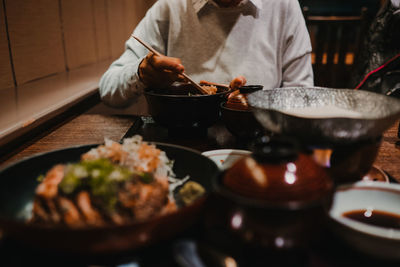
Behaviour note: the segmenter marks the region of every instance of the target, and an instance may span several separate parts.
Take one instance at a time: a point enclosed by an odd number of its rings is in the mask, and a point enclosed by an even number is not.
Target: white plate
[[[251,155],[251,151],[246,150],[228,149],[218,149],[220,150],[216,150],[206,151],[202,153],[202,154],[208,157],[214,161],[221,170],[225,170],[232,166],[237,160],[245,156]]]

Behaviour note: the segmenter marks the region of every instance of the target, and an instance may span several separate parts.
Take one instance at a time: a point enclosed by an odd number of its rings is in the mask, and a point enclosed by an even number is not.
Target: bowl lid
[[[244,157],[236,162],[232,167],[227,170],[222,179],[223,186],[236,194],[249,198],[280,204],[297,202],[301,204],[319,201],[329,194],[333,189],[333,184],[325,169],[316,163],[312,158],[310,154],[300,152],[297,146],[289,140],[264,138],[265,141],[257,142],[251,156]]]

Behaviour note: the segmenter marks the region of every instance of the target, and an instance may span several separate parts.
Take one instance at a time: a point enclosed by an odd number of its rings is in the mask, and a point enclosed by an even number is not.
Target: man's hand
[[[230,87],[232,90],[236,90],[245,85],[246,83],[247,82],[245,77],[243,76],[239,76],[235,78],[230,82]]]
[[[184,67],[181,62],[180,58],[174,58],[161,55],[156,55],[150,52],[142,62],[140,63],[138,71],[139,77],[144,84],[149,87],[158,87],[163,88],[167,87],[176,81],[183,81],[186,79],[180,74],[184,72]]]

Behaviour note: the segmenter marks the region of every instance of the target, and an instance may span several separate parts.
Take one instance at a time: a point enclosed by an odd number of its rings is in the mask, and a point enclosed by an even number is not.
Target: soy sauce
[[[360,222],[376,226],[383,227],[387,228],[400,229],[400,217],[399,215],[383,211],[375,210],[368,210],[365,209],[361,210],[356,210],[343,213],[343,216]]]

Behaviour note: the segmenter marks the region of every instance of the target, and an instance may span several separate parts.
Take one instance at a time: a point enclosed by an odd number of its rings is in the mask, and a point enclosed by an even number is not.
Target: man
[[[251,84],[260,84],[267,88],[287,86],[313,86],[313,78],[311,59],[311,44],[303,16],[297,0],[158,0],[150,9],[134,31],[134,35],[148,43],[156,50],[165,56],[155,56],[133,38],[127,40],[125,53],[112,64],[100,81],[100,94],[105,103],[115,107],[122,107],[131,104],[146,87],[167,86],[174,81],[182,80],[182,71],[191,76],[195,81],[206,80],[219,83],[230,83],[232,87],[238,87],[247,82]]]

